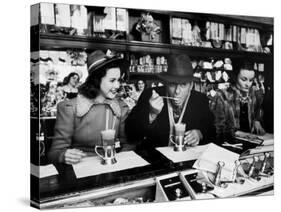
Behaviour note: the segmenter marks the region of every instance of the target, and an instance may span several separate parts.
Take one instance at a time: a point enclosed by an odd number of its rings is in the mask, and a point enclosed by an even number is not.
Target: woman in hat
[[[124,133],[124,128],[123,123],[127,115],[128,107],[123,103],[119,101],[115,98],[120,84],[121,72],[125,70],[128,66],[128,63],[121,57],[108,51],[106,54],[99,49],[88,56],[87,63],[89,75],[84,83],[79,88],[79,92],[77,97],[69,100],[64,101],[58,104],[57,117],[54,132],[54,138],[48,155],[49,161],[53,163],[62,162],[69,164],[74,164],[79,162],[84,157],[94,151],[95,145],[102,145],[101,136],[101,131],[108,129],[114,129],[116,132],[116,136],[124,147],[126,141]]]
[[[187,55],[181,54],[180,55],[175,54],[168,56],[168,70],[159,75],[160,79],[166,86],[144,90],[139,99],[137,104],[133,109],[127,118],[125,127],[127,135],[130,141],[140,141],[139,145],[140,148],[144,148],[164,146],[168,146],[173,130],[174,123],[182,123],[186,124],[185,143],[190,146],[211,142],[215,135],[215,129],[213,123],[213,115],[209,109],[207,97],[203,94],[193,90],[193,82],[195,79],[193,76],[193,70],[190,59]]]
[[[240,64],[238,62],[234,68],[231,86],[224,90],[218,90],[213,103],[212,109],[215,115],[215,121],[217,136],[219,142],[226,139],[230,139],[234,137],[235,132],[237,130],[259,134],[264,134],[265,132],[262,126],[262,113],[261,107],[263,99],[263,95],[260,90],[256,90],[253,84],[255,78],[255,74],[254,67],[252,63],[248,63]]]

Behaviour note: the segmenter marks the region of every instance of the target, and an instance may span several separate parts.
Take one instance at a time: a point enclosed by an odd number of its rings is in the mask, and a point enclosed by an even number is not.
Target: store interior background
[[[194,73],[199,82],[195,83],[194,89],[206,94],[210,100],[210,108],[217,89],[226,89],[230,84],[233,70],[239,62],[253,62],[257,73],[254,83],[255,89],[260,91],[265,95],[264,102],[264,127],[268,133],[273,133],[273,115],[272,111],[273,97],[273,52],[274,48],[273,35],[273,19],[264,17],[252,17],[228,15],[181,12],[154,10],[150,11],[146,9],[114,7],[82,6],[65,4],[48,4],[34,5],[33,11],[38,11],[31,15],[31,33],[34,38],[40,37],[40,39],[31,39],[31,140],[44,140],[40,144],[40,164],[47,164],[46,155],[52,140],[54,124],[56,119],[56,109],[59,102],[65,100],[61,93],[61,87],[65,77],[72,72],[78,73],[80,80],[79,84],[83,83],[88,75],[86,63],[88,54],[95,50],[100,49],[104,51],[108,49],[122,54],[130,62],[130,66],[124,76],[118,96],[132,109],[135,104],[133,97],[136,89],[134,85],[138,80],[144,80],[148,87],[162,86],[156,75],[167,70],[167,58],[169,54],[185,53],[191,57]],[[141,29],[142,19],[153,18],[152,29]],[[154,32],[147,35],[143,30],[148,30]],[[41,123],[38,127],[38,116]],[[37,18],[40,10],[40,19]]]

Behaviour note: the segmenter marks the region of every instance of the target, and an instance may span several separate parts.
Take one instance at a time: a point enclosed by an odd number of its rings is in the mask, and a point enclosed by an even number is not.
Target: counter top
[[[141,185],[151,185],[155,184],[155,177],[179,171],[191,169],[193,164],[195,161],[189,161],[174,163],[169,160],[158,151],[154,149],[150,149],[146,150],[134,151],[149,163],[149,165],[125,170],[81,178],[77,179],[72,166],[64,164],[54,164],[59,174],[43,178],[38,178],[32,175],[31,176],[32,183],[31,186],[31,191],[32,203],[38,206],[42,207],[42,205],[50,205],[55,202],[61,201],[67,199],[75,198],[92,193],[91,197],[99,195],[107,191],[116,191],[120,188]],[[270,187],[273,188],[273,183]],[[37,192],[39,187],[39,193]]]
[[[144,180],[150,178],[181,170],[190,169],[195,161],[189,161],[177,163],[173,163],[155,149],[151,149],[144,151],[136,151],[137,154],[150,163],[150,165],[114,172],[108,173],[77,179],[72,166],[64,164],[54,164],[59,174],[57,175],[39,179],[31,175],[31,178],[36,181],[38,181],[39,187],[39,194],[33,201],[40,203],[47,202],[49,201],[77,195],[77,194],[82,192],[86,192],[90,190],[100,189],[116,185],[125,184],[134,181]],[[38,192],[37,191],[34,185],[34,193]]]

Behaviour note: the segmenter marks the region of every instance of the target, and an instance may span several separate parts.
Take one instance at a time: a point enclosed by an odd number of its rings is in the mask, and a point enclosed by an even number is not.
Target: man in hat
[[[140,97],[137,104],[133,109],[126,120],[125,128],[129,141],[134,142],[140,141],[139,147],[146,148],[152,147],[167,146],[169,145],[169,139],[173,132],[173,127],[175,123],[186,123],[185,142],[190,146],[195,146],[199,144],[205,144],[213,141],[215,137],[215,128],[213,124],[213,114],[209,111],[208,98],[203,94],[192,90],[194,78],[193,75],[193,70],[190,59],[187,55],[181,54],[177,55],[175,54],[168,57],[168,71],[162,73],[158,76],[165,86],[145,90]]]

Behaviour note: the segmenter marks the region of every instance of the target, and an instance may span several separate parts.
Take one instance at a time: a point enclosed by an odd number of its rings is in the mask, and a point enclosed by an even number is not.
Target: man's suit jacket
[[[126,120],[125,126],[125,130],[128,137],[128,141],[134,142],[138,142],[142,148],[154,147],[167,146],[169,142],[169,134],[170,128],[167,101],[168,100],[164,99],[164,105],[161,112],[154,121],[150,125],[149,120],[149,113],[150,109],[149,100],[152,94],[152,89],[146,89],[142,94],[139,99],[137,105],[133,109],[129,115]],[[214,118],[209,108],[208,99],[204,94],[192,90],[183,118],[182,122],[186,124],[186,130],[197,129],[201,131],[203,138],[199,144],[205,144],[211,142],[215,139],[215,135]],[[166,95],[166,87],[160,87],[158,88],[152,88],[161,96]]]

